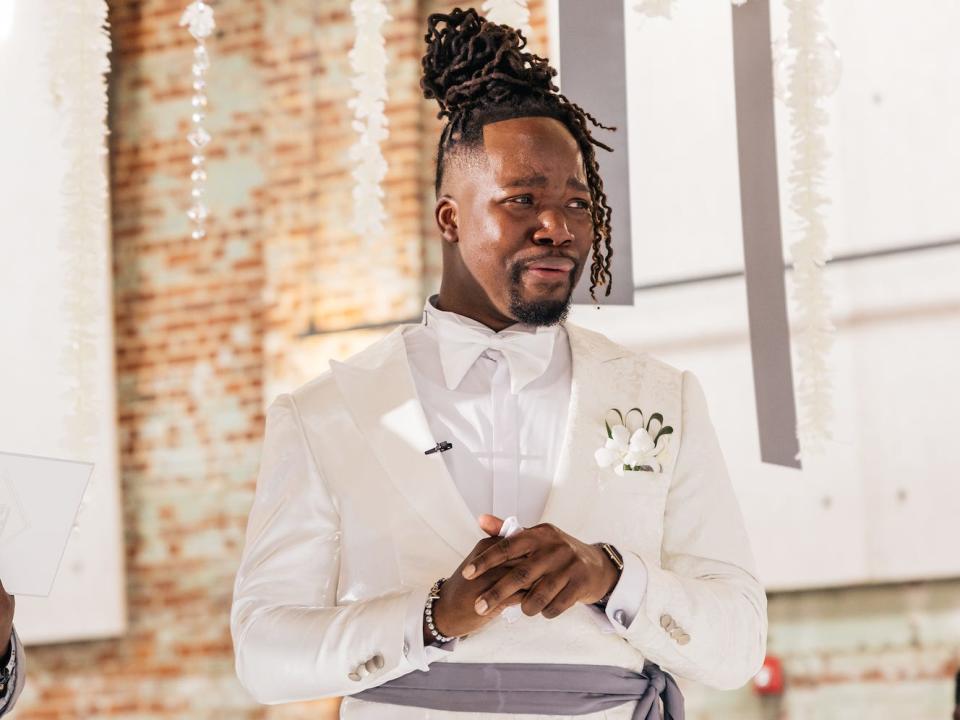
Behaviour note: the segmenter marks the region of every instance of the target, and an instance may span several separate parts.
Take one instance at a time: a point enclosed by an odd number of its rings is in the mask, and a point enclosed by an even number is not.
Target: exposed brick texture
[[[191,38],[177,23],[187,0],[112,0],[111,165],[119,411],[130,630],[124,638],[28,649],[29,680],[14,717],[30,720],[113,718],[156,720],[172,718],[328,718],[336,716],[336,701],[260,708],[243,690],[235,677],[229,623],[231,593],[257,470],[265,404],[282,391],[322,372],[328,358],[344,356],[382,335],[378,329],[300,337],[310,325],[329,330],[417,316],[426,291],[436,286],[440,258],[433,223],[433,158],[439,125],[434,105],[420,98],[418,76],[425,14],[454,5],[436,0],[389,0],[389,141],[384,150],[391,169],[386,182],[387,240],[376,248],[350,231],[350,71],[347,55],[353,36],[348,0],[220,0],[216,3],[218,30],[210,45],[208,126],[214,138],[209,155],[210,232],[204,241],[190,240],[188,222],[190,155],[188,147]],[[771,598],[771,647],[785,658],[791,687],[784,708],[764,707],[747,690],[720,695],[689,687],[690,718],[900,718],[938,720],[948,717],[950,682],[960,648],[960,582],[926,586],[845,590]],[[547,26],[543,0],[531,0],[534,51],[547,54]]]

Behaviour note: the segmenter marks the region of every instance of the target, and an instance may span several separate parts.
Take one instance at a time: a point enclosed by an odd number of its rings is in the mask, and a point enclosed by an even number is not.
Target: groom
[[[344,695],[341,718],[391,718],[458,717],[454,712],[538,713],[600,718],[644,717],[666,686],[666,712],[682,716],[672,681],[655,667],[720,688],[738,688],[757,671],[763,659],[767,626],[765,595],[755,576],[748,540],[699,383],[694,376],[565,321],[573,288],[590,261],[592,289],[609,284],[609,216],[584,112],[555,92],[545,60],[524,52],[516,31],[487,22],[471,10],[431,16],[422,84],[449,120],[440,140],[435,217],[444,257],[440,292],[425,302],[422,324],[405,326],[297,390],[277,398],[268,410],[262,461],[231,613],[238,676],[251,694],[265,704]],[[522,528],[507,538],[506,519]]]

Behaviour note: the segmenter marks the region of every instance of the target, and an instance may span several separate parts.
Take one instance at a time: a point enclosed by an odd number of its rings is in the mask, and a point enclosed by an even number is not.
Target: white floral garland
[[[193,147],[191,180],[192,186],[191,191],[192,205],[186,214],[194,226],[191,235],[193,239],[199,240],[206,236],[206,221],[209,216],[209,209],[203,201],[206,191],[206,183],[207,179],[205,149],[212,139],[203,124],[206,118],[205,111],[207,103],[205,75],[211,64],[205,41],[213,32],[216,26],[213,9],[202,0],[196,0],[186,7],[179,22],[180,27],[185,26],[196,41],[192,70],[193,79],[192,86],[194,93],[191,99],[193,111],[191,117],[194,127],[187,137],[189,143]]]
[[[494,23],[507,25],[520,31],[528,41],[531,37],[530,14],[526,0],[485,0],[482,7],[483,14],[487,20]]]
[[[824,48],[825,24],[821,16],[822,0],[786,0],[788,15],[787,43],[794,58],[788,73],[786,103],[790,113],[792,128],[792,170],[790,174],[790,206],[799,220],[800,238],[790,245],[793,266],[792,283],[797,315],[795,344],[797,356],[797,393],[799,412],[797,432],[802,454],[823,452],[825,441],[831,439],[830,425],[834,415],[831,378],[828,367],[828,356],[834,340],[835,328],[831,320],[831,304],[825,281],[825,268],[828,257],[826,224],[822,209],[829,201],[822,188],[824,173],[829,155],[825,134],[828,116],[823,104],[831,85]]]
[[[355,43],[348,56],[354,75],[352,82],[356,95],[349,103],[354,112],[353,128],[358,132],[358,139],[348,152],[353,165],[353,230],[368,242],[383,236],[386,217],[382,184],[386,176],[388,167],[382,152],[382,144],[388,137],[388,122],[384,109],[388,98],[386,78],[387,57],[382,27],[390,17],[382,0],[352,0],[351,7],[356,30]]]
[[[72,385],[69,401],[72,407],[65,417],[66,435],[63,439],[66,450],[80,457],[88,457],[98,422],[95,408],[90,406],[91,388],[96,386],[98,378],[97,320],[105,314],[103,278],[111,272],[104,232],[108,224],[107,133],[107,75],[110,71],[109,55],[111,43],[107,28],[108,8],[106,0],[55,0],[48,13],[51,34],[48,55],[54,101],[65,121],[63,144],[66,160],[60,195],[62,204],[62,232],[59,243],[66,273],[64,310],[71,333],[62,361],[64,372]]]
[[[675,0],[641,0],[634,6],[634,10],[639,14],[648,17],[662,17],[671,18]],[[748,0],[731,0],[732,5],[738,7],[745,4]]]

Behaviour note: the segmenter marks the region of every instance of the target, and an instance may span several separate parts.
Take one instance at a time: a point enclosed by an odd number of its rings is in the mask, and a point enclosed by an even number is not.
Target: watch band
[[[619,552],[610,544],[603,542],[599,542],[593,544],[601,548],[607,555],[613,563],[620,573],[622,572],[624,565],[622,557]],[[612,594],[613,589],[593,604],[601,610],[605,610],[608,601]]]
[[[624,566],[622,557],[619,552],[611,545],[605,542],[595,543],[604,550],[614,563],[618,570],[622,570]]]

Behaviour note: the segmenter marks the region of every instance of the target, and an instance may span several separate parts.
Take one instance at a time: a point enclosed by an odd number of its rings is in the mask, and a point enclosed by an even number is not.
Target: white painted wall
[[[17,597],[16,627],[27,644],[120,635],[125,628],[124,575],[118,469],[111,274],[108,217],[104,216],[99,252],[103,260],[87,283],[93,295],[93,370],[80,377],[67,361],[75,328],[71,326],[68,261],[62,236],[60,188],[67,161],[61,143],[68,118],[55,109],[47,60],[49,33],[45,27],[44,4],[25,0],[0,0],[0,83],[4,99],[0,122],[0,450],[95,462],[95,469],[49,598]],[[91,407],[96,418],[80,441],[71,423],[79,396]]]
[[[577,308],[570,318],[697,374],[703,382],[717,431],[750,528],[761,574],[769,589],[788,589],[960,575],[958,512],[960,505],[960,465],[955,452],[960,434],[960,382],[955,375],[960,359],[960,247],[830,266],[827,277],[835,300],[836,346],[832,356],[836,402],[835,441],[823,458],[806,458],[803,472],[760,463],[743,279],[637,293],[635,308]],[[827,214],[833,254],[960,237],[960,133],[960,48],[953,37],[960,24],[960,2],[939,0],[909,6],[890,0],[831,0],[826,3],[831,36],[844,65],[840,87],[829,103],[831,161],[825,181],[833,203]],[[633,15],[628,34],[634,272],[638,284],[743,268],[736,147],[730,3],[675,0],[671,19]],[[784,105],[777,106],[784,250],[796,239],[788,195],[790,126]],[[773,37],[786,35],[786,12],[781,2],[772,3]]]

